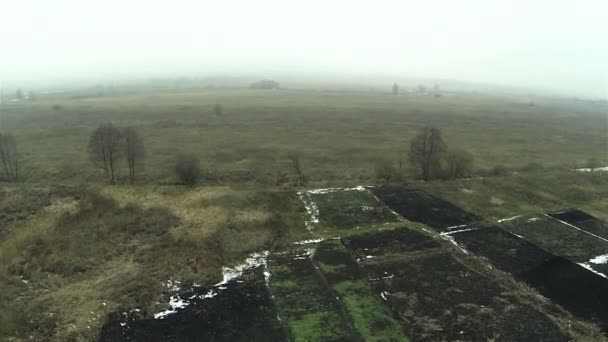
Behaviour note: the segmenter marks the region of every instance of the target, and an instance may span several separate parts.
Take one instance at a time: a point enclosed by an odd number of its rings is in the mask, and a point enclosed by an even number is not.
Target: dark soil
[[[541,294],[547,297],[579,317],[597,323],[604,331],[608,331],[608,279],[602,277],[589,271],[565,258],[556,257],[551,260],[521,275],[520,278],[530,285],[538,289]]]
[[[596,218],[582,211],[577,209],[570,210],[561,212],[549,213],[548,215],[555,218],[569,223],[574,224],[578,222],[592,219]]]
[[[109,322],[103,326],[98,341],[110,342],[127,341],[185,341],[287,341],[287,337],[283,332],[264,282],[263,269],[260,267],[254,270],[246,272],[241,280],[233,280],[224,286],[228,287],[213,298],[191,300],[191,304],[175,313],[167,316],[163,319],[139,319],[127,318],[126,323],[123,314],[119,312],[111,315]],[[195,293],[186,293],[180,294],[184,299],[194,294],[205,294],[209,289],[201,289]]]
[[[517,237],[497,227],[487,227],[476,230],[458,233],[451,235],[471,253],[485,258],[499,269],[510,273],[516,278],[535,288],[539,293],[565,308],[582,319],[595,322],[604,329],[608,328],[608,280],[587,270],[565,258],[557,256],[535,245]]]
[[[414,189],[398,185],[387,185],[373,189],[374,193],[378,198],[403,217],[409,220],[423,223],[441,231],[449,227],[468,224],[480,220],[479,217],[464,210],[444,200],[434,196],[422,190]]]
[[[368,256],[366,255],[376,256],[391,253],[399,253],[416,251],[429,248],[440,247],[439,243],[432,238],[417,231],[404,227],[396,229],[370,233],[348,237],[343,239],[344,245],[355,252],[358,256]]]
[[[554,255],[537,246],[498,227],[491,226],[481,228],[476,230],[466,231],[452,234],[452,237],[460,244],[475,255],[486,258],[493,265],[506,272],[517,275],[535,268],[541,265],[555,257]]]
[[[373,274],[388,273],[395,276],[375,281],[374,285],[377,291],[386,293],[387,302],[399,315],[406,326],[405,330],[416,341],[441,341],[445,340],[484,341],[491,339],[498,341],[568,341],[568,337],[544,314],[530,305],[519,302],[515,295],[510,294],[495,282],[465,267],[448,254],[442,254],[411,260],[398,264],[392,263],[378,271],[373,270]],[[365,267],[376,267],[381,265],[375,264]]]

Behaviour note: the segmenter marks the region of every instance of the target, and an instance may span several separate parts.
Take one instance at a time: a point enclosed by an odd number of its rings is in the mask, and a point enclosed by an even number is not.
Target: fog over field
[[[173,1],[111,0],[100,2],[69,0],[46,1],[20,0],[0,3],[0,30],[3,34],[0,52],[0,79],[6,88],[54,84],[67,81],[97,82],[126,80],[134,78],[223,75],[246,75],[276,78],[286,75],[324,80],[340,78],[363,81],[372,77],[389,82],[405,79],[456,80],[488,84],[510,85],[559,94],[606,98],[608,94],[608,45],[605,38],[607,5],[605,1],[483,1],[479,0],[451,1],[311,1],[299,2],[268,0],[256,1],[211,1],[177,0]]]

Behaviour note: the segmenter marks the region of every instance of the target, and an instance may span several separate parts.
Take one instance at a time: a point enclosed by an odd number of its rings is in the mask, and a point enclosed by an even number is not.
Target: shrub
[[[391,179],[394,179],[397,172],[395,168],[390,162],[384,160],[379,162],[376,166],[376,170],[375,171],[377,179],[382,179],[386,184],[390,183]]]
[[[467,177],[471,175],[473,171],[474,156],[468,152],[464,150],[449,150],[445,157],[445,168],[444,172],[446,177],[452,179]]]
[[[184,155],[177,158],[174,169],[177,176],[181,183],[189,186],[195,185],[201,176],[202,173],[200,168],[200,164],[198,158],[191,156],[186,156]]]

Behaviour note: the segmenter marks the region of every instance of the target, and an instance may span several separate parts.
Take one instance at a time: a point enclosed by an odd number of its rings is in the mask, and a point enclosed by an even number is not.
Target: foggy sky
[[[566,94],[608,97],[608,23],[608,2],[601,0],[558,1],[554,0],[514,1],[461,0],[457,1],[356,1],[292,1],[114,0],[95,1],[75,0],[0,0],[0,81],[16,86],[21,82],[141,77],[252,73],[268,75],[284,72],[306,75],[314,74],[395,75],[396,80],[402,77],[447,79],[521,86],[556,91]]]

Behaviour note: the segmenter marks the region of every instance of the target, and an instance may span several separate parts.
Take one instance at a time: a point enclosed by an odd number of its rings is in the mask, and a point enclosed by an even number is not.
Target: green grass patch
[[[289,330],[292,338],[296,341],[350,341],[350,336],[347,326],[341,317],[330,296],[328,290],[324,288],[309,257],[304,255],[298,257],[298,253],[304,253],[304,249],[292,254],[270,256],[268,264],[270,275],[270,288],[274,297],[280,319],[285,323]]]
[[[341,300],[359,335],[366,341],[408,341],[407,337],[403,332],[401,326],[391,310],[385,305],[379,294],[374,292],[368,283],[365,275],[361,272],[350,254],[342,245],[339,240],[330,240],[319,243],[314,260],[321,270],[333,290]]]

